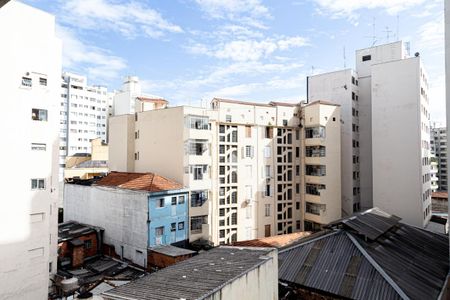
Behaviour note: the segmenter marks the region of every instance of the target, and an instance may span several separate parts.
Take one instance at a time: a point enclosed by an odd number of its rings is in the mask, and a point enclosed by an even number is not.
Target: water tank
[[[61,281],[61,285],[62,289],[64,292],[68,292],[76,289],[79,287],[78,284],[78,278],[73,277],[71,278],[65,279]]]

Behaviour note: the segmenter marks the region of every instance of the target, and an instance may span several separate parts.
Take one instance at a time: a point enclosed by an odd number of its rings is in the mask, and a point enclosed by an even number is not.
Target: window
[[[371,55],[366,55],[362,56],[362,61],[365,62],[363,61],[367,61],[371,60]]]
[[[47,110],[43,109],[39,109],[33,108],[32,111],[32,120],[39,121],[47,121]]]
[[[265,216],[268,217],[270,216],[270,204],[265,204]]]
[[[245,134],[246,138],[251,138],[252,129],[251,126],[245,126]]]
[[[155,228],[155,233],[156,237],[160,237],[164,235],[164,227],[162,226],[160,227]]]
[[[265,168],[265,178],[271,178],[272,173],[271,171],[271,167],[270,165],[266,165]]]
[[[178,225],[178,230],[184,230],[184,222],[179,222]]]
[[[245,146],[245,157],[249,158],[253,158],[254,154],[254,150],[253,146]]]
[[[300,165],[296,165],[296,176],[300,176]]]
[[[90,240],[85,240],[84,243],[84,248],[87,249],[91,249],[92,247],[92,241]]]
[[[176,231],[176,223],[171,223],[171,226],[170,231],[172,232]]]
[[[266,184],[265,195],[266,197],[270,197],[271,195],[271,186],[269,183],[267,186]]]
[[[223,217],[224,215],[225,217],[225,210],[226,209],[223,208],[219,209],[219,216]]]
[[[32,79],[27,77],[22,77],[22,85],[24,86],[31,87],[32,85]]]
[[[306,186],[306,194],[315,195],[320,196],[320,190],[324,190],[326,188],[325,185],[321,184],[311,184],[307,183]]]
[[[288,120],[285,119],[281,122],[283,122],[283,126],[288,126]]]
[[[306,165],[306,175],[313,176],[326,176],[326,166],[324,165]]]
[[[219,232],[219,236],[220,238],[224,238],[225,236],[225,230],[220,230]]]
[[[296,194],[299,194],[300,192],[300,184],[297,183],[295,186]]]
[[[325,157],[326,150],[325,146],[306,146],[305,151],[305,156],[308,157]]]
[[[300,138],[300,130],[296,129],[298,130],[295,130],[296,140],[299,140]]]
[[[264,157],[266,158],[270,158],[271,156],[271,148],[270,146],[266,146],[264,149]]]
[[[45,189],[45,179],[31,179],[31,189],[34,190],[41,190]]]
[[[206,215],[202,216],[198,216],[192,217],[190,219],[191,233],[201,233],[202,231],[202,226],[203,224],[207,224],[207,220],[208,220]]]
[[[198,116],[187,116],[187,127],[192,129],[203,130],[209,130],[209,121],[208,117]]]
[[[320,215],[321,206],[323,205],[324,206],[323,204],[318,204],[314,203],[306,202],[306,212],[309,213],[316,215]]]
[[[232,116],[230,115],[226,115],[226,122],[232,122]]]
[[[156,207],[159,208],[165,207],[164,206],[164,198],[160,198],[162,199],[158,199],[156,203]]]
[[[40,143],[32,143],[31,146],[31,150],[36,151],[46,151],[46,144]]]
[[[45,86],[47,86],[47,79],[45,78],[39,78],[39,81],[40,85]]]
[[[231,218],[231,225],[237,225],[237,212],[233,212],[235,213],[232,213]]]
[[[171,201],[171,205],[176,205],[177,203],[177,197],[172,197]]]
[[[321,126],[317,126],[319,127],[313,127],[305,128],[305,138],[324,138],[325,136],[325,127]]]
[[[135,160],[139,160],[139,152],[137,152],[134,154]]]
[[[299,158],[300,154],[300,149],[301,148],[297,147],[296,146],[295,151],[296,158]]]
[[[179,196],[178,199],[178,204],[184,204],[185,202],[185,196],[183,195],[181,196]]]
[[[273,138],[273,128],[271,127],[266,127],[265,134],[265,138]]]
[[[201,206],[207,201],[208,197],[208,192],[206,191],[192,191],[191,194],[191,207],[199,207]]]
[[[269,224],[270,225],[265,225],[265,237],[270,237],[271,235],[271,225]]]

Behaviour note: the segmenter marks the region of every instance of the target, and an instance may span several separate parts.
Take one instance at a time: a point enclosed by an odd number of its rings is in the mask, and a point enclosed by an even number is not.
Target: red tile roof
[[[448,199],[448,192],[432,192],[432,198],[435,198]]]
[[[297,232],[295,233],[287,234],[268,237],[251,240],[241,241],[235,242],[232,244],[233,246],[252,247],[269,247],[282,248],[310,235],[311,235],[311,232]]]
[[[160,103],[167,104],[168,102],[168,101],[162,98],[157,98],[141,97],[137,97],[138,100],[145,102],[149,102]]]
[[[105,177],[96,182],[96,185],[101,186],[117,187],[125,189],[138,190],[153,192],[182,189],[183,185],[179,183],[156,174],[152,173],[140,173],[118,172],[111,172]]]

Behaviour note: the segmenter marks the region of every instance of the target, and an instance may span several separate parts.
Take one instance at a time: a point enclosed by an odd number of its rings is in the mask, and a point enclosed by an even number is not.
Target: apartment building
[[[430,135],[430,141],[431,153],[436,157],[437,165],[437,169],[438,171],[436,175],[438,179],[437,183],[439,187],[437,188],[441,191],[448,191],[448,178],[447,173],[448,169],[447,164],[447,129],[444,127],[432,127]]]
[[[431,216],[430,204],[431,198],[430,152],[429,137],[430,133],[429,118],[428,80],[418,53],[413,57],[409,57],[402,41],[363,49],[356,51],[356,71],[344,70],[310,77],[308,84],[308,95],[314,99],[318,97],[341,104],[342,108],[342,179],[342,192],[343,214],[376,206],[390,213],[400,216],[404,221],[417,226],[425,226]],[[353,201],[348,199],[353,195]]]
[[[438,159],[433,155],[431,155],[430,158],[430,175],[431,189],[432,193],[438,191],[439,187],[439,179],[438,175],[437,175],[439,171],[438,164]]]
[[[56,273],[57,225],[58,172],[59,116],[59,109],[62,47],[60,40],[55,37],[55,20],[53,16],[17,1],[11,1],[0,8],[0,40],[5,41],[1,46],[0,66],[1,97],[5,110],[0,123],[0,134],[2,138],[2,154],[5,158],[2,166],[7,172],[0,173],[0,179],[2,183],[0,207],[0,299],[47,299],[50,275]]]
[[[361,206],[360,183],[360,168],[359,145],[360,147],[359,134],[360,129],[359,122],[359,86],[358,77],[355,71],[351,69],[337,71],[311,76],[307,80],[308,101],[314,101],[326,99],[340,105],[341,127],[341,194],[342,216],[348,216],[360,210]]]
[[[168,101],[158,96],[142,93],[142,88],[140,83],[138,77],[134,76],[127,76],[124,80],[121,90],[115,92],[113,96],[113,108],[109,110],[111,110],[115,116],[127,114],[133,114],[139,112],[163,108],[167,107]]]
[[[108,98],[107,88],[102,86],[88,86],[86,77],[66,72],[62,74],[61,93],[60,122],[60,140],[59,163],[60,167],[59,178],[61,182],[64,177],[65,160],[67,156],[72,156],[78,153],[91,153],[91,141],[99,137],[103,142],[107,141]]]
[[[266,104],[214,98],[210,109],[183,106],[112,117],[110,121],[110,169],[114,171],[145,172],[152,171],[180,182],[190,190],[190,241],[205,239],[222,244],[303,230],[302,214],[305,209],[301,199],[304,188],[304,169],[302,156],[305,151],[301,142],[305,134],[300,124],[302,118],[308,119],[307,126],[338,128],[338,133],[340,129],[338,106],[319,103],[305,107],[308,116],[302,116],[300,105],[276,102]],[[340,203],[335,214],[334,202],[340,202],[340,185],[336,190],[330,182],[330,192],[311,200],[311,210],[315,216],[311,216],[310,223],[325,224],[329,220],[340,218]],[[308,168],[323,170],[319,175],[311,171],[311,184],[318,183],[324,188],[327,180],[332,178],[339,183],[340,165],[338,157],[315,159]],[[330,135],[311,140],[320,148],[330,141],[330,153],[340,153],[340,136],[330,129]],[[330,196],[330,210],[325,213],[327,201],[319,202],[325,195]],[[328,171],[316,164],[326,164],[334,162],[337,168],[330,167]],[[334,126],[325,122],[327,118],[334,119]],[[322,205],[318,209],[314,203]],[[332,110],[322,109],[331,106]]]

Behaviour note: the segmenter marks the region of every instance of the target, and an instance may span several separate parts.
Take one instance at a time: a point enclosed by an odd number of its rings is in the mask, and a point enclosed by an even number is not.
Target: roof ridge
[[[301,246],[305,245],[312,242],[316,242],[318,240],[334,235],[343,231],[344,230],[339,229],[328,233],[327,233],[316,238],[312,237],[314,238],[309,239],[311,237],[311,235],[304,238],[302,239],[307,239],[309,240],[301,242],[303,240],[301,239],[300,238],[300,242],[296,244],[286,248],[282,249],[279,250],[279,254],[282,253],[289,251],[298,247]]]
[[[368,252],[362,246],[350,233],[346,232],[345,233],[349,238],[351,242],[352,242],[368,261],[375,269],[398,294],[402,299],[408,300],[410,299],[406,294],[397,284],[384,270]]]

